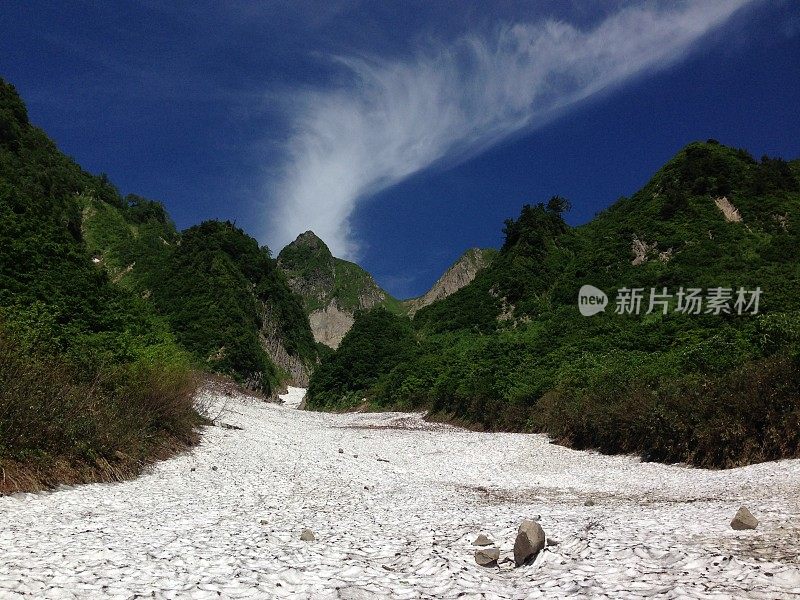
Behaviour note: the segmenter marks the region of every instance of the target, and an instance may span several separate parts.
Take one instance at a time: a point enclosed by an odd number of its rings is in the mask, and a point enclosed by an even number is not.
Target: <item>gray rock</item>
[[[754,529],[758,526],[759,522],[745,506],[741,506],[734,517],[730,524],[731,528],[735,530],[741,530]]]
[[[345,451],[341,448],[339,448],[338,451],[339,454],[343,454],[344,452]]]
[[[315,541],[315,536],[314,532],[310,529],[306,528],[302,532],[300,536],[300,540],[305,541]]]
[[[521,566],[534,557],[545,547],[545,534],[542,528],[537,522],[529,520],[523,520],[522,524],[520,525],[514,546],[514,560],[517,567]]]
[[[481,532],[473,542],[473,546],[489,546],[493,544],[492,540],[482,533]]]
[[[591,499],[585,501],[584,506],[588,507],[595,506],[595,501]]]
[[[483,548],[476,550],[474,557],[477,564],[483,567],[491,567],[496,566],[500,556],[500,552],[499,548],[494,547],[492,548]]]
[[[218,467],[216,466],[212,466],[212,471],[217,471],[218,469]]]

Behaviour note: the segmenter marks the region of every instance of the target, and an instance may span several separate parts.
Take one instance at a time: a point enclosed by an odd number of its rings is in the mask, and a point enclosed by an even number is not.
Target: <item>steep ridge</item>
[[[193,358],[177,344],[171,329],[152,304],[117,282],[128,276],[129,255],[113,256],[98,253],[82,228],[82,212],[89,199],[103,203],[134,227],[156,231],[170,229],[154,205],[121,197],[104,176],[92,176],[59,150],[44,132],[29,122],[26,107],[13,86],[0,79],[0,472],[0,494],[35,490],[63,483],[118,480],[136,475],[147,465],[198,441],[195,428],[201,421],[192,402],[196,385]],[[146,265],[149,253],[137,247],[138,258]]]
[[[248,387],[273,395],[289,384],[304,383],[316,359],[316,350],[307,320],[299,300],[289,289],[268,250],[231,223],[208,221],[184,231],[165,271],[156,275],[158,283],[153,293],[153,303],[169,320],[179,341],[202,359],[208,368],[233,375]]]
[[[334,257],[324,242],[311,231],[307,231],[283,249],[278,256],[278,265],[285,275],[290,288],[302,298],[315,340],[332,348],[336,348],[352,325],[356,312],[382,306],[394,312],[401,313],[405,310],[401,303],[379,287],[370,274],[354,263]]]
[[[168,325],[165,334],[194,355],[200,368],[223,373],[265,394],[274,395],[290,384],[304,385],[317,358],[315,344],[299,299],[292,293],[267,248],[260,248],[255,240],[229,223],[206,222],[179,234],[162,204],[131,194],[123,197],[105,175],[91,176],[60,152],[44,133],[28,124],[24,104],[11,86],[0,81],[3,105],[0,115],[0,132],[4,146],[9,149],[3,164],[2,194],[30,197],[24,218],[31,227],[31,250],[27,251],[28,264],[46,264],[46,251],[68,240],[72,260],[85,253],[88,266],[80,265],[81,276],[75,275],[64,293],[74,298],[89,293],[88,288],[98,284],[85,280],[84,271],[135,298]],[[29,276],[51,286],[49,294],[43,287],[41,303],[54,306],[58,300],[54,281],[60,275],[43,271]],[[24,244],[18,223],[20,209],[14,208],[0,215],[3,227],[17,227],[12,246]],[[0,305],[20,306],[22,293],[9,285]],[[8,263],[9,277],[20,278],[25,273],[18,261]],[[52,266],[66,272],[64,258],[50,260]],[[47,240],[43,232],[53,229],[53,240]],[[138,327],[128,326],[128,337]],[[68,323],[69,317],[62,315],[58,319]],[[102,331],[107,324],[93,328]]]
[[[495,249],[470,248],[452,265],[446,271],[423,296],[403,301],[408,309],[408,315],[413,316],[419,310],[451,295],[472,282],[477,274],[489,264],[496,253]]]
[[[765,157],[757,161],[746,152],[711,141],[687,145],[631,198],[622,198],[587,224],[573,229],[562,219],[570,204],[562,198],[523,208],[518,219],[505,221],[505,243],[492,262],[456,293],[415,312],[412,333],[394,341],[394,354],[381,361],[367,355],[377,339],[400,325],[359,319],[336,353],[323,361],[309,385],[308,407],[340,409],[365,400],[374,408],[428,409],[434,414],[482,428],[547,432],[562,443],[609,452],[635,452],[651,460],[684,461],[703,466],[726,467],[800,454],[800,429],[786,426],[800,418],[800,175],[797,162]],[[579,290],[589,284],[607,296],[604,311],[585,317],[579,309]],[[700,306],[686,302],[690,291],[699,289]],[[625,301],[635,289],[639,299]]]

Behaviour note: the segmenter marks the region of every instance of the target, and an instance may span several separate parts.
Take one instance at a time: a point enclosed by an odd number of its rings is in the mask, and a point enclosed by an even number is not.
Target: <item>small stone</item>
[[[491,567],[496,566],[500,556],[500,552],[499,548],[494,547],[492,548],[483,548],[476,550],[474,557],[477,564],[483,567]]]
[[[493,544],[492,540],[482,533],[481,532],[473,542],[473,546],[489,546]]]
[[[265,526],[263,525],[268,525],[268,521],[263,519],[261,520],[260,521],[260,525]]]
[[[358,458],[359,455],[357,454],[353,454],[353,458]]]
[[[584,506],[588,507],[595,506],[595,504],[594,500],[590,499],[585,501]]]
[[[212,471],[217,471],[218,469],[218,467],[216,466],[212,466]]]
[[[196,468],[195,467],[191,467],[190,471],[193,472],[197,471],[196,470]]]
[[[731,528],[735,530],[741,530],[754,529],[758,526],[759,522],[745,506],[741,506],[734,517],[730,524]]]
[[[344,452],[345,451],[341,448],[339,448],[338,451],[339,454],[343,454]]]
[[[527,520],[523,520],[519,528],[514,547],[514,558],[516,566],[519,567],[538,554],[545,546],[545,534],[541,526],[535,521]]]
[[[302,532],[300,536],[300,540],[305,541],[315,541],[315,536],[314,532],[310,529],[306,528]]]

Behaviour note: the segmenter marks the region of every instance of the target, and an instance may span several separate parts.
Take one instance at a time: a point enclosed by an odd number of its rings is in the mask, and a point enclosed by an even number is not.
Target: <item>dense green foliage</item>
[[[12,132],[12,137],[0,140],[0,300],[0,309],[5,327],[16,331],[22,345],[37,351],[43,347],[51,352],[65,354],[90,369],[92,365],[132,361],[158,347],[177,349],[168,328],[147,303],[112,284],[105,270],[95,265],[82,235],[81,197],[101,198],[126,210],[119,196],[103,177],[95,177],[81,170],[72,160],[60,153],[42,132],[28,123],[21,102],[12,86],[0,81],[0,113],[19,118],[3,125],[3,131]]]
[[[153,292],[153,301],[161,313],[166,315],[180,344],[204,360],[211,369],[231,375],[251,387],[271,393],[284,377],[271,362],[259,339],[266,318],[276,323],[287,350],[312,363],[316,355],[316,347],[299,299],[288,290],[282,273],[278,270],[267,249],[230,223],[210,221],[191,228],[182,234],[180,244],[174,251],[162,280]]]
[[[113,477],[125,468],[92,475],[92,465],[125,459],[134,470],[159,452],[168,439],[187,442],[198,419],[192,405],[196,369],[219,371],[270,394],[286,379],[264,351],[264,339],[277,337],[286,351],[312,366],[318,354],[300,299],[291,292],[269,251],[229,223],[206,222],[179,235],[162,205],[135,195],[121,196],[105,175],[92,176],[63,154],[43,132],[30,124],[24,104],[12,86],[0,80],[0,386],[0,459],[4,467],[35,461],[46,482],[55,464],[80,464],[90,477]]]
[[[334,257],[327,246],[313,232],[309,231],[302,234],[293,242],[282,249],[278,257],[278,263],[295,291],[302,297],[307,313],[333,305],[344,311],[355,312],[366,306],[379,305],[396,314],[402,314],[406,312],[404,305],[379,287],[368,273],[357,264]]]
[[[309,389],[310,408],[323,406],[339,408],[350,408],[360,403],[363,396],[362,392],[372,386],[398,363],[410,358],[416,344],[413,330],[408,319],[394,314],[381,306],[369,311],[357,313],[354,324],[345,336],[339,350],[326,358],[314,373]]]
[[[159,203],[133,195],[126,196],[122,201],[122,206],[105,202],[89,195],[77,196],[82,212],[81,229],[87,248],[111,276],[113,281],[141,295],[148,295],[152,289],[160,283],[161,274],[168,268],[173,248],[180,238],[163,206]]]
[[[88,198],[113,206],[120,214],[136,218],[137,206],[127,205],[104,177],[91,176],[58,150],[43,132],[29,124],[25,108],[13,87],[0,80],[0,380],[0,460],[25,460],[35,456],[45,470],[54,460],[79,461],[113,460],[116,451],[143,461],[169,436],[187,439],[198,419],[191,405],[192,376],[189,357],[177,344],[169,328],[146,301],[111,283],[107,270],[96,265],[82,233],[82,209]]]
[[[451,296],[419,311],[413,320],[417,343],[412,353],[389,369],[384,365],[355,395],[368,398],[374,407],[427,408],[435,414],[485,428],[544,431],[565,443],[612,452],[635,452],[659,460],[684,460],[708,466],[728,466],[798,453],[798,330],[800,326],[800,190],[796,164],[766,157],[757,162],[745,152],[710,142],[689,144],[632,198],[623,198],[586,225],[570,229],[561,218],[569,203],[557,197],[544,204],[524,207],[518,220],[506,222],[504,246],[493,262],[468,285]],[[759,315],[677,313],[675,294],[680,287],[706,289],[718,287],[762,289]],[[607,310],[590,318],[579,315],[577,293],[583,284],[592,284],[611,296]],[[615,314],[615,291],[624,288],[645,288],[642,314]],[[313,377],[311,405],[336,405],[336,389],[352,389],[354,384],[329,388]],[[673,293],[666,315],[659,308],[646,315],[651,288]],[[738,210],[742,222],[726,219],[714,200],[724,195]],[[353,369],[367,358],[352,351],[346,337],[337,353],[347,352]]]

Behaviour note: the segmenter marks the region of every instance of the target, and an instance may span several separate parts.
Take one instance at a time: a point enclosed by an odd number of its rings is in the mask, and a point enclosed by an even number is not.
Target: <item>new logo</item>
[[[608,296],[601,290],[591,285],[582,285],[579,291],[578,298],[578,306],[580,313],[584,316],[592,316],[603,311],[608,304]]]

